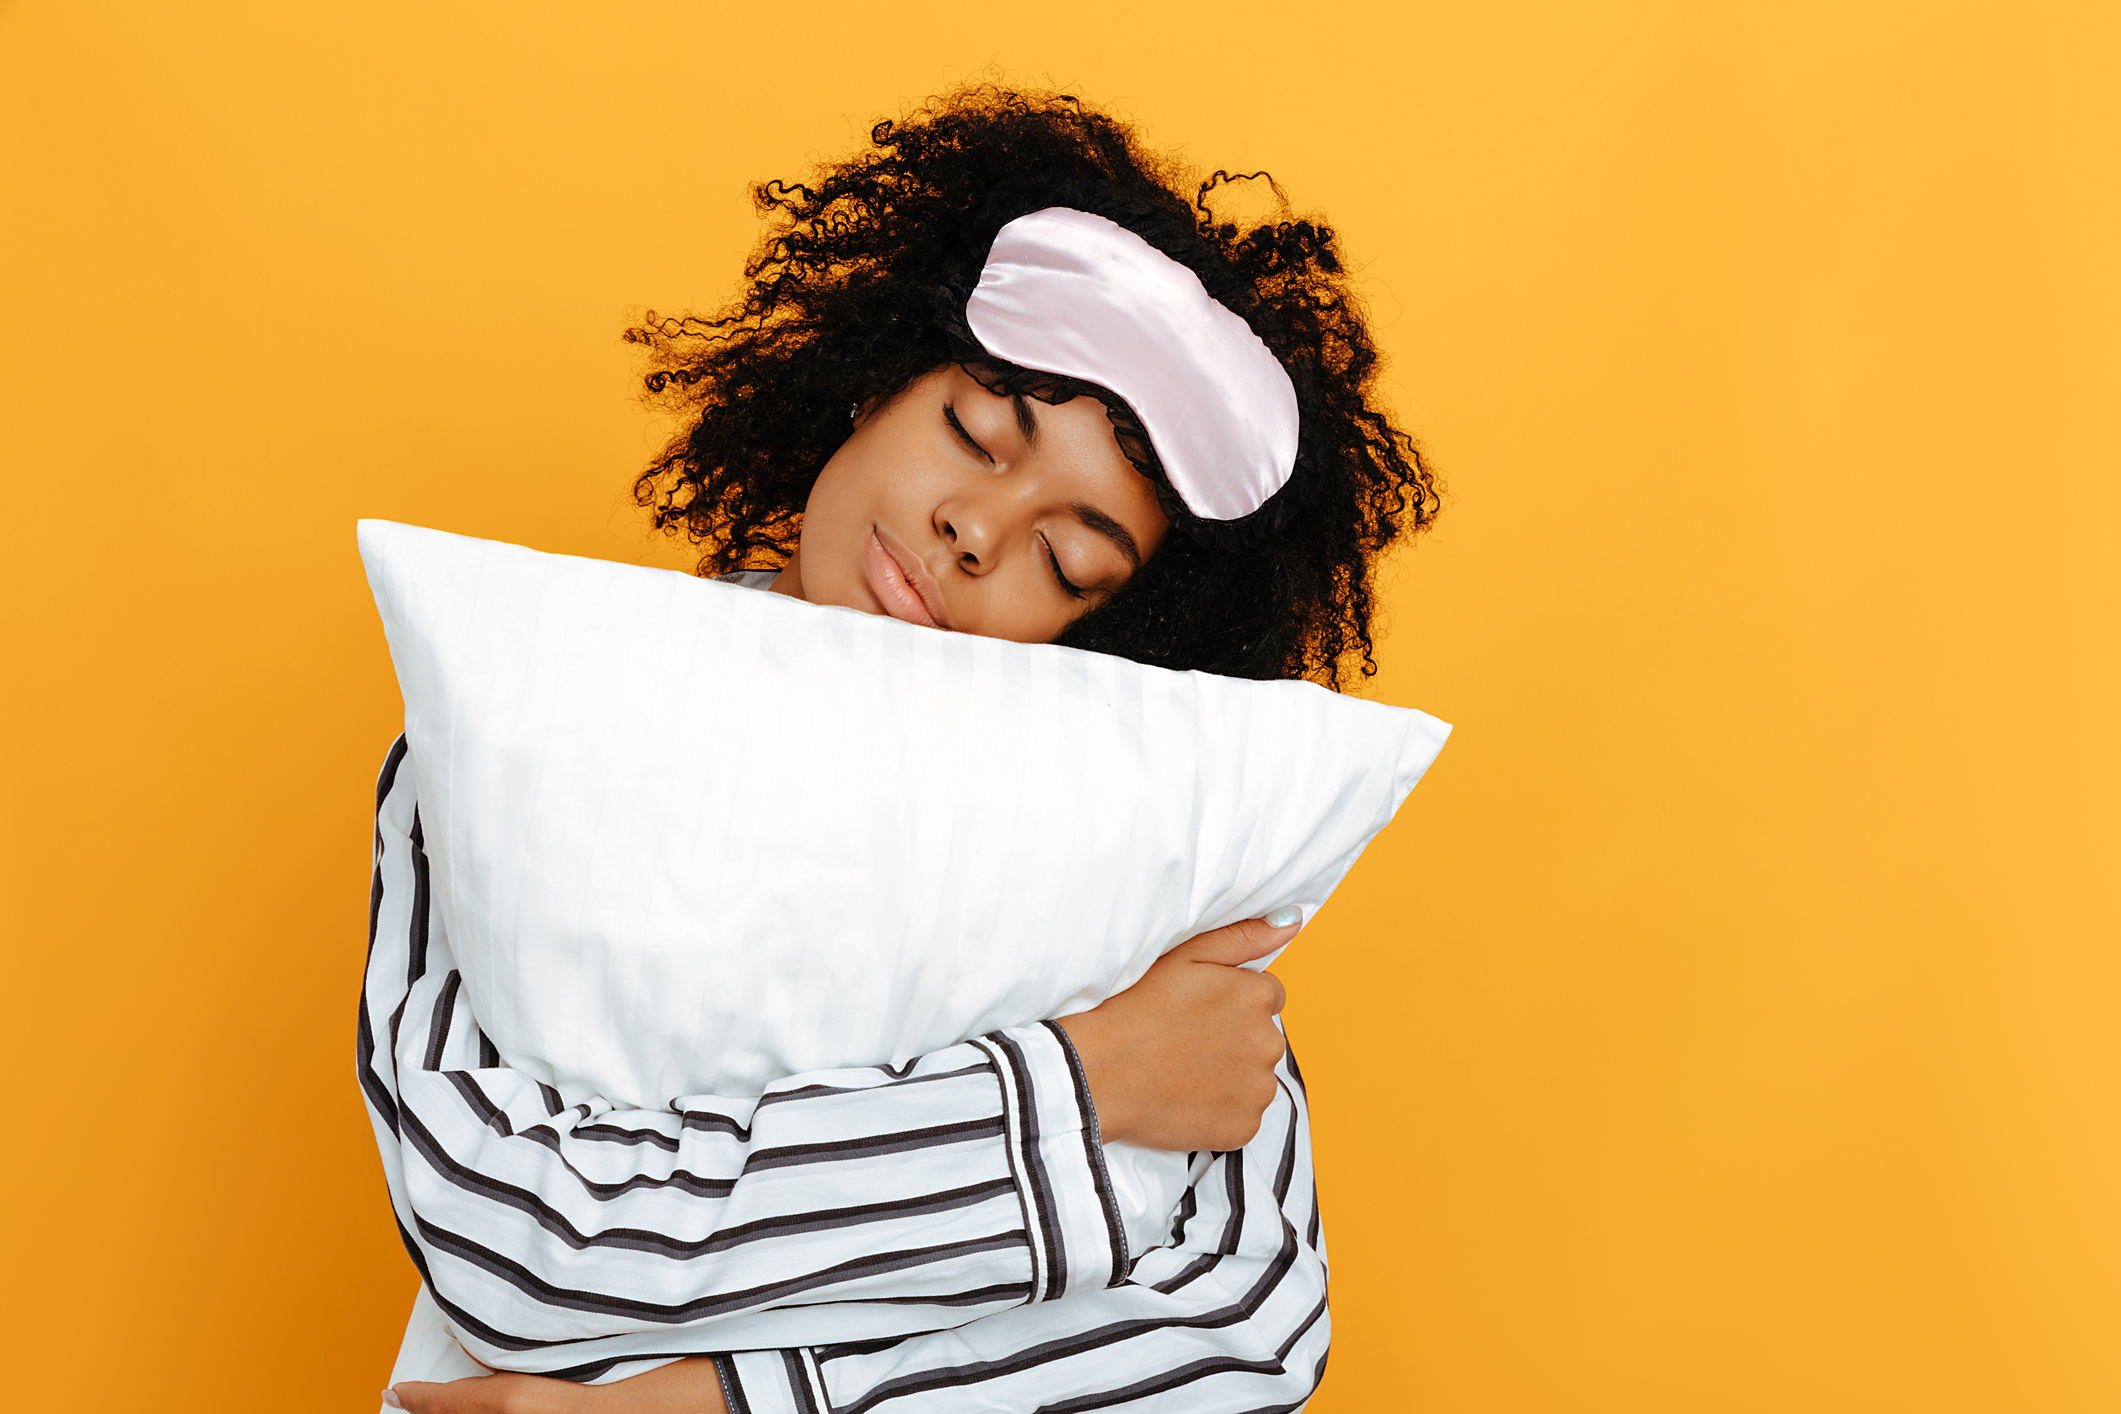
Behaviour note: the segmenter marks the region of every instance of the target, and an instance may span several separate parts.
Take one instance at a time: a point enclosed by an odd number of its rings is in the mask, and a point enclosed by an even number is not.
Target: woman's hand
[[[385,1403],[413,1414],[729,1414],[713,1360],[685,1359],[618,1382],[594,1386],[532,1375],[500,1373],[439,1383],[404,1381],[385,1392]]]
[[[1300,921],[1276,928],[1264,920],[1246,920],[1192,939],[1162,957],[1136,984],[1092,1010],[1060,1020],[1083,1066],[1103,1138],[1172,1151],[1226,1151],[1240,1148],[1253,1138],[1278,1086],[1273,1072],[1286,1048],[1273,1018],[1283,1007],[1286,992],[1276,977],[1237,966],[1283,947],[1298,932]]]

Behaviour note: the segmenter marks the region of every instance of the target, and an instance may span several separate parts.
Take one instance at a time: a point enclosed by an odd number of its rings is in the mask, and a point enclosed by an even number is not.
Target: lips
[[[890,616],[925,627],[944,628],[947,624],[939,589],[921,566],[919,559],[880,528],[873,528],[864,555],[866,576],[881,605]]]

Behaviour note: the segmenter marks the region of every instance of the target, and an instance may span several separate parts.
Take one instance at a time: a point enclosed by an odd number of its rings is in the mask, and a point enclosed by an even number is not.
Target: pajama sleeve
[[[431,892],[413,778],[401,737],[379,777],[369,949],[358,1028],[357,1065],[402,1237],[430,1292],[469,1353],[493,1367],[593,1381],[639,1371],[678,1355],[813,1345],[828,1330],[839,1341],[890,1341],[1022,1308],[1050,1306],[1127,1281],[1126,1240],[1096,1135],[1089,1095],[1063,1031],[1047,1022],[998,1032],[893,1066],[792,1076],[756,1098],[676,1097],[665,1110],[630,1111],[593,1101],[565,1107],[557,1093],[503,1062],[470,1013]]]
[[[1298,1409],[1310,1398],[1323,1372],[1329,1337],[1325,1258],[1311,1173],[1304,1091],[1292,1058],[1283,1058],[1280,1091],[1255,1140],[1242,1151],[1196,1157],[1195,1180],[1181,1206],[1170,1241],[1132,1259],[1130,1275],[1118,1286],[1074,1292],[1061,1300],[992,1314],[957,1328],[893,1341],[840,1342],[797,1349],[740,1352],[720,1357],[722,1383],[733,1414],[1074,1414],[1094,1410],[1130,1414],[1260,1414]]]

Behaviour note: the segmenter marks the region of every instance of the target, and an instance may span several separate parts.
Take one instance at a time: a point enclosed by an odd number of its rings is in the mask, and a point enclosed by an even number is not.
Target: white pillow
[[[680,1095],[748,1096],[797,1071],[898,1061],[993,1030],[1084,1010],[1128,986],[1163,952],[1200,932],[1292,904],[1311,918],[1439,751],[1449,727],[1421,713],[1340,696],[1313,685],[1170,672],[1099,654],[947,633],[672,572],[562,556],[385,522],[361,521],[358,539],[399,678],[436,898],[475,1014],[505,1060],[553,1084],[569,1104],[595,1094],[624,1106],[658,1108]],[[1177,1169],[1146,1183],[1174,1202],[1184,1177]],[[1144,1192],[1124,1205],[1169,1208]]]

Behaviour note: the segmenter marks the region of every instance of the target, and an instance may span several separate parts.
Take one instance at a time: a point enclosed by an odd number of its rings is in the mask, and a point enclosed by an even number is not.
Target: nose
[[[953,553],[961,569],[970,574],[983,575],[995,567],[1000,541],[996,507],[985,505],[973,498],[957,497],[938,506],[935,515],[935,529]]]

